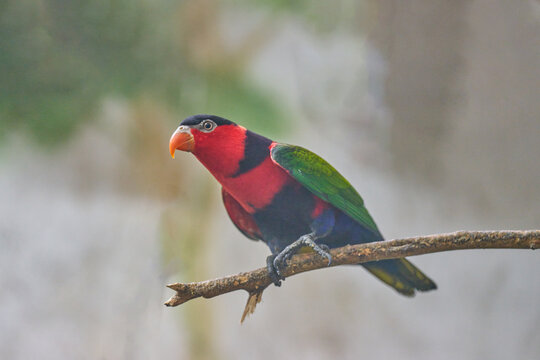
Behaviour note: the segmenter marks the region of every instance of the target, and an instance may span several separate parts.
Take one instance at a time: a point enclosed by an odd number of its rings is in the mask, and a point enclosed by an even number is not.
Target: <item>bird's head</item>
[[[247,130],[231,121],[214,115],[208,115],[202,114],[189,117],[182,121],[171,137],[169,145],[170,154],[174,158],[176,150],[184,151],[193,153],[201,162],[211,170],[220,172],[224,174],[233,171],[233,169],[238,167],[238,163],[244,155],[244,142]]]
[[[189,117],[182,121],[171,137],[169,145],[169,149],[172,157],[174,158],[176,150],[191,152],[195,154],[201,153],[210,148],[220,148],[226,145],[227,142],[237,137],[242,137],[245,129],[226,119],[217,116],[201,114]]]

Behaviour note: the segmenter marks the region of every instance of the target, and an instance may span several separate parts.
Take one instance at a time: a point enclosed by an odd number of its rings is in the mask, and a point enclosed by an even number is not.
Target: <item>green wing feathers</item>
[[[302,147],[284,144],[275,144],[271,151],[271,156],[274,162],[284,169],[293,177],[318,197],[330,203],[357,221],[368,229],[378,232],[378,228],[365,207],[363,199],[347,180],[333,167],[323,159],[314,153]]]
[[[289,174],[317,196],[341,210],[366,228],[378,233],[377,227],[364,205],[363,199],[346,179],[326,161],[317,155],[301,147],[283,144],[275,144],[271,151],[272,160],[286,170]],[[416,290],[425,291],[436,289],[436,284],[406,259],[393,259],[366,263],[362,264],[368,271],[403,295],[413,296]]]

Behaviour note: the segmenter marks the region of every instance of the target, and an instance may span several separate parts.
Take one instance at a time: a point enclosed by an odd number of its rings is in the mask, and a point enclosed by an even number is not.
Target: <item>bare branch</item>
[[[405,257],[453,250],[476,249],[536,249],[540,247],[540,229],[530,231],[497,231],[471,232],[463,231],[446,234],[440,234],[356,245],[349,245],[341,248],[331,249],[332,261],[330,266],[334,266]],[[176,306],[198,297],[211,298],[219,295],[238,290],[246,290],[250,295],[242,319],[247,315],[253,312],[257,303],[261,301],[262,293],[272,282],[265,267],[255,270],[212,280],[184,284],[180,283],[166,285],[177,293],[164,304],[168,306]],[[294,255],[287,263],[287,267],[282,271],[285,278],[304,272],[327,267],[327,260],[314,253]]]

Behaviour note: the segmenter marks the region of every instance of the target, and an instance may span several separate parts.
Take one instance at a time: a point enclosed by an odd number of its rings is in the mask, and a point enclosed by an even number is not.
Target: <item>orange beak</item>
[[[192,152],[194,147],[194,139],[190,131],[190,128],[185,126],[181,126],[172,134],[169,145],[170,154],[174,160],[176,150],[186,151],[188,152]]]

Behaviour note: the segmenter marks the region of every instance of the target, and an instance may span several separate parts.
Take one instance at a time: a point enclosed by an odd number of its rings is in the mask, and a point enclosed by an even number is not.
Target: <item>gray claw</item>
[[[300,248],[304,246],[308,246],[310,247],[321,256],[328,260],[328,267],[332,261],[332,257],[329,252],[329,247],[323,243],[319,245],[315,243],[314,238],[312,234],[307,234],[302,236],[296,241],[286,247],[279,254],[270,256],[267,259],[267,267],[270,275],[276,286],[280,286],[281,282],[280,280],[284,279],[280,270],[280,269],[284,267],[287,260]]]
[[[328,251],[329,251],[329,247],[328,246],[324,244],[319,244],[321,245],[315,245],[313,248],[320,256],[325,257],[328,261],[327,267],[328,265],[329,267],[332,261],[332,257]]]
[[[269,255],[266,260],[268,273],[274,284],[274,285],[278,287],[281,286],[281,280],[284,280],[274,262],[276,257],[278,256],[274,255]]]
[[[273,262],[273,266],[276,273],[280,278],[284,278],[283,277],[281,273],[280,268],[284,265],[285,261],[285,256],[283,256],[287,254],[280,253],[274,258]]]
[[[328,252],[330,251],[330,247],[328,245],[324,244],[319,244],[319,246],[323,251]]]

